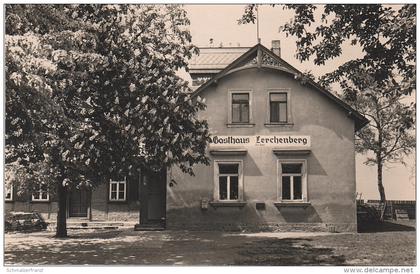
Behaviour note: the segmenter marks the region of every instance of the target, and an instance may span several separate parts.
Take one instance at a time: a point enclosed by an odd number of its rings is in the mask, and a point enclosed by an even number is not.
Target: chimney
[[[281,51],[280,44],[280,40],[272,40],[272,46],[271,51],[278,56],[281,57]]]

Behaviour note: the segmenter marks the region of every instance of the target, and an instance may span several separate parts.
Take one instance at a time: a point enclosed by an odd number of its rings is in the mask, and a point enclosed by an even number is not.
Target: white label
[[[304,148],[310,148],[310,136],[290,135],[270,135],[266,136],[264,135],[242,136],[221,136],[215,135],[211,137],[211,141],[210,146],[214,147],[215,146],[257,146],[276,147],[283,148],[281,147],[290,148],[297,148],[295,147]]]

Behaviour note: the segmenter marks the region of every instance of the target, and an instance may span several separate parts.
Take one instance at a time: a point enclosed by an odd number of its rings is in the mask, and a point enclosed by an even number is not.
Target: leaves
[[[176,76],[175,71],[186,66],[196,47],[191,44],[191,36],[187,30],[189,22],[184,10],[179,5],[6,5],[6,65],[6,163],[15,163],[26,170],[37,168],[31,162],[48,166],[57,171],[49,181],[53,184],[68,179],[69,187],[84,181],[93,186],[107,181],[110,177],[123,175],[142,167],[152,168],[168,166],[179,163],[184,171],[191,174],[194,163],[209,163],[204,151],[209,137],[207,122],[192,119],[205,105],[190,99],[186,94],[190,92],[187,82]]]
[[[363,74],[356,79],[364,78],[366,83],[370,82],[371,86],[361,91],[354,86],[346,89],[343,98],[358,111],[370,120],[370,123],[359,131],[356,135],[356,148],[358,152],[363,153],[370,151],[374,153],[375,157],[367,162],[369,164],[382,164],[388,162],[403,162],[403,157],[414,151],[415,147],[415,123],[416,109],[414,103],[404,103],[407,99],[403,97],[397,92],[400,88],[396,81],[392,84],[384,86],[373,81],[367,74]],[[347,84],[350,86],[351,82]]]
[[[416,6],[412,4],[393,6],[377,4],[333,4],[321,5],[299,4],[282,5],[284,9],[288,9],[294,11],[294,16],[291,21],[280,27],[280,31],[285,32],[287,36],[292,36],[296,38],[296,58],[302,61],[312,60],[317,65],[324,65],[329,60],[342,56],[343,45],[348,41],[351,45],[360,47],[364,55],[359,59],[348,61],[330,73],[323,76],[322,80],[327,83],[338,82],[351,76],[354,69],[364,70],[378,82],[383,83],[391,81],[393,75],[400,75],[406,84],[405,88],[400,91],[401,94],[408,95],[415,90],[416,60]],[[240,21],[244,23],[254,22],[256,9],[256,5],[248,5]]]

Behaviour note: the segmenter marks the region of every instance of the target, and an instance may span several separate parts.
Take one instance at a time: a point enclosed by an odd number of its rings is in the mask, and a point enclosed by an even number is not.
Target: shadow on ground
[[[390,232],[358,233],[339,233],[324,235],[285,235],[280,233],[267,236],[257,233],[252,235],[237,233],[228,233],[213,231],[135,231],[131,229],[78,231],[69,231],[69,239],[56,239],[53,232],[21,233],[6,233],[5,238],[4,261],[6,265],[20,266],[25,265],[182,265],[209,265],[213,266],[224,265],[288,266],[315,265],[414,265],[416,256],[415,235],[413,226],[391,223],[381,228]]]
[[[363,223],[358,225],[358,232],[361,233],[366,233],[385,232],[410,231],[414,231],[416,230],[415,225],[415,223],[411,222],[400,223],[388,221],[385,221],[381,222]]]
[[[233,264],[240,265],[257,265],[280,266],[312,265],[343,265],[346,261],[344,255],[335,255],[333,248],[315,247],[310,244],[311,239],[292,239],[274,239],[258,241],[244,246],[244,251],[240,251],[239,253],[247,258],[238,260]]]
[[[40,233],[32,235],[29,239],[22,234],[8,235],[14,238],[7,237],[6,241],[5,264],[31,265],[35,264],[46,265],[151,265],[342,265],[345,261],[344,256],[334,254],[332,248],[316,247],[311,244],[311,239],[301,238],[288,238],[284,239],[261,237],[247,237],[237,233],[209,232],[170,231],[158,232],[136,232],[127,230],[123,231],[112,231],[72,232],[67,239],[56,239],[51,232],[47,235]]]

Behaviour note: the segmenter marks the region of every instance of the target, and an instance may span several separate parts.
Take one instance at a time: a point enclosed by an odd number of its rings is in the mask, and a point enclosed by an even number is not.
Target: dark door
[[[163,170],[159,172],[143,172],[141,181],[140,196],[140,226],[149,227],[154,227],[162,229],[165,228],[166,222],[165,223],[166,215],[166,170]]]
[[[88,191],[84,189],[75,189],[77,190],[73,190],[70,192],[69,201],[69,217],[87,217],[88,213]]]

